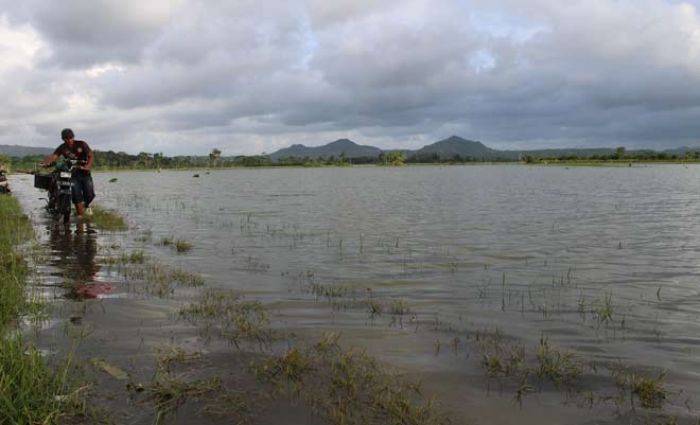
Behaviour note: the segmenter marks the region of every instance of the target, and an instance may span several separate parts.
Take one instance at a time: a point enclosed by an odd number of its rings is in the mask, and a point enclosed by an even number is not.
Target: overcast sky
[[[455,134],[498,148],[530,148],[572,146],[674,147],[700,144],[700,18],[698,1],[646,0],[277,0],[21,0],[0,0],[0,144],[57,145],[61,128],[71,127],[94,147],[132,152],[205,153],[218,146],[226,155],[270,152],[293,143],[319,145],[343,137],[385,148],[416,147]]]

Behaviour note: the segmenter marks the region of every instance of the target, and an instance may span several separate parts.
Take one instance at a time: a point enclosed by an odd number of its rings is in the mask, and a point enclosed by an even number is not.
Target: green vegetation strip
[[[25,295],[26,279],[28,271],[23,259],[15,250],[16,246],[32,236],[32,227],[27,217],[23,215],[16,199],[9,196],[0,196],[0,424],[15,424],[19,425],[64,423],[67,416],[75,416],[86,411],[81,395],[83,389],[73,383],[70,372],[73,366],[70,358],[57,368],[49,367],[37,349],[26,342],[16,330],[16,322],[32,308]]]

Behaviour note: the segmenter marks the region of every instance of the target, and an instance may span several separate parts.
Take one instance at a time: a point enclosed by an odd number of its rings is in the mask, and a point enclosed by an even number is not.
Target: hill
[[[409,157],[414,156],[417,160],[434,158],[437,159],[449,159],[458,157],[464,159],[469,158],[477,160],[484,160],[493,159],[499,157],[499,151],[488,148],[482,142],[467,140],[457,136],[452,136],[439,141],[412,152],[408,154]]]
[[[54,149],[50,148],[40,147],[34,147],[15,145],[0,145],[0,154],[13,157],[21,157],[31,155],[48,155],[53,153]]]
[[[352,141],[347,139],[340,139],[325,145],[316,147],[308,147],[301,144],[296,144],[289,147],[281,149],[271,154],[270,158],[274,163],[281,159],[294,157],[295,158],[317,158],[321,157],[328,158],[332,156],[337,158],[343,155],[347,158],[377,157],[381,154],[382,150],[376,147],[363,145],[359,145]]]
[[[559,148],[528,150],[499,150],[490,148],[478,141],[469,140],[458,136],[453,136],[425,146],[417,150],[399,149],[394,150],[403,152],[409,162],[437,162],[455,160],[487,161],[494,160],[517,161],[524,157],[529,156],[536,158],[567,158],[572,157],[587,158],[595,156],[609,156],[614,154],[615,148]],[[378,158],[384,150],[373,146],[359,145],[347,139],[341,139],[323,146],[309,147],[298,144],[277,151],[269,156],[272,162],[278,162],[282,159],[289,158],[309,158],[316,159],[323,157],[327,159],[331,157],[339,158],[343,154],[348,158],[364,158],[369,159]],[[662,151],[668,154],[680,154],[690,151],[691,148],[683,147]],[[629,151],[629,153],[640,153],[644,151]]]

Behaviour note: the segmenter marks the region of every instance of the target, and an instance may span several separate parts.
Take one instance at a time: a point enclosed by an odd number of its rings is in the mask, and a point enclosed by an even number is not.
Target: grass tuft
[[[407,424],[440,425],[450,423],[449,419],[441,413],[431,400],[424,397],[419,384],[406,381],[384,369],[376,360],[359,350],[343,350],[338,344],[338,334],[329,334],[318,343],[307,349],[291,348],[282,355],[267,359],[251,367],[261,381],[274,384],[281,390],[288,389],[292,395],[300,397],[329,423],[338,425],[371,424]]]
[[[632,404],[636,398],[643,408],[652,409],[661,409],[665,403],[669,393],[664,384],[665,376],[664,372],[659,373],[656,378],[651,377],[640,373],[634,372],[624,369],[614,370],[614,375],[617,387],[623,397],[628,393]]]
[[[193,247],[192,243],[189,242],[184,240],[177,240],[175,243],[175,248],[178,253],[182,253],[189,252]]]
[[[162,237],[159,244],[163,246],[168,246],[172,247],[179,253],[185,253],[191,251],[193,247],[193,244],[185,240],[181,239],[176,239],[172,236],[166,236]]]
[[[262,349],[272,340],[272,333],[269,327],[269,319],[267,313],[262,304],[256,301],[243,301],[235,292],[208,290],[203,292],[198,300],[180,309],[179,316],[192,322],[204,325],[205,329],[218,328],[222,337],[233,343],[236,347],[240,348],[240,343],[245,340],[257,342]]]
[[[98,229],[106,231],[124,231],[128,229],[128,226],[124,218],[115,211],[106,209],[100,206],[96,205],[91,207],[93,212],[89,219]]]
[[[186,381],[170,373],[159,371],[151,383],[144,388],[144,392],[146,396],[146,401],[150,401],[154,403],[157,414],[155,422],[158,424],[163,423],[166,418],[173,413],[190,398],[196,398],[221,390],[221,382],[219,378],[213,378],[204,380]]]

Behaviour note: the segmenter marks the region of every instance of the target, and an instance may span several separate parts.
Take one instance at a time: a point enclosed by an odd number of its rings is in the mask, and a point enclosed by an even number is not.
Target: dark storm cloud
[[[77,68],[110,61],[137,62],[142,56],[144,47],[151,43],[171,17],[172,7],[169,1],[161,0],[138,1],[134,0],[115,1],[111,0],[65,0],[59,1],[25,0],[21,2],[2,2],[3,10],[7,10],[16,21],[27,22],[44,37],[50,46],[51,54],[46,60],[68,68]]]
[[[342,136],[385,146],[418,145],[454,133],[502,147],[589,145],[614,145],[667,147],[700,142],[700,21],[695,4],[660,0],[599,0],[567,2],[548,0],[417,0],[395,1],[352,0],[242,1],[116,1],[112,0],[52,2],[33,0],[12,3],[0,1],[3,10],[0,31],[17,42],[0,53],[16,59],[0,69],[1,128],[18,131],[37,145],[69,122],[105,148],[175,152],[206,151],[215,145],[230,153],[269,151],[290,143],[323,143]]]

